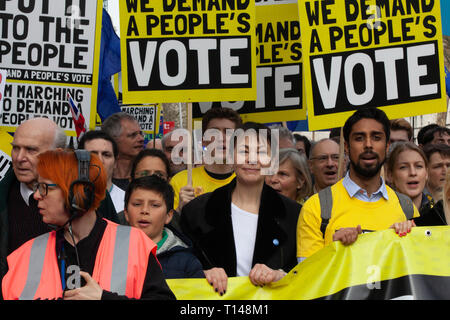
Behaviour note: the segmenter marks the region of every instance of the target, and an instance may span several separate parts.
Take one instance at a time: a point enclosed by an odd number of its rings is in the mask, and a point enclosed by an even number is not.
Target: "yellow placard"
[[[125,0],[119,2],[120,10],[120,26],[121,40],[123,101],[128,104],[139,103],[163,103],[205,101],[240,100],[256,100],[256,78],[255,71],[256,63],[254,46],[255,40],[254,27],[255,7],[254,0],[230,0],[224,1],[202,0],[175,0],[149,1]]]
[[[53,120],[70,136],[77,136],[67,96],[71,95],[75,103],[81,110],[89,128],[95,128],[101,32],[102,22],[102,0],[72,2],[64,1],[48,1],[40,0],[23,3],[19,1],[6,1],[0,8],[0,13],[11,15],[11,20],[19,24],[15,27],[8,23],[3,23],[0,28],[2,31],[0,37],[0,69],[7,69],[7,79],[2,111],[0,115],[0,125],[5,131],[13,132],[25,120],[35,117],[47,117]]]
[[[234,102],[213,102],[193,103],[194,119],[200,119],[206,111],[213,107],[219,106],[232,108],[238,112],[244,121],[252,121],[266,123],[306,119],[306,108],[303,103],[304,97],[302,87],[302,55],[300,27],[297,1],[289,0],[281,0],[277,1],[256,1],[256,57],[257,97],[256,101],[243,101],[239,100]]]
[[[342,126],[350,115],[359,108],[378,107],[386,112],[390,119],[413,116],[446,111],[445,76],[444,69],[440,1],[399,0],[393,1],[365,0],[331,1],[304,0],[299,2],[299,12],[302,36],[304,79],[309,129],[314,130],[325,129]]]

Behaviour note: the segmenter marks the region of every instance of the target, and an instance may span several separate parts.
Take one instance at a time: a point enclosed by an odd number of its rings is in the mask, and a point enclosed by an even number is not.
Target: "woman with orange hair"
[[[37,169],[39,176],[35,189],[34,197],[38,202],[38,208],[44,222],[55,230],[28,241],[8,256],[9,271],[2,280],[2,294],[4,299],[65,299],[69,300],[120,299],[176,299],[164,279],[159,263],[156,258],[156,246],[141,230],[127,226],[121,226],[101,217],[95,212],[105,195],[106,185],[106,175],[101,162],[96,155],[84,150],[69,151],[53,150],[39,154]]]

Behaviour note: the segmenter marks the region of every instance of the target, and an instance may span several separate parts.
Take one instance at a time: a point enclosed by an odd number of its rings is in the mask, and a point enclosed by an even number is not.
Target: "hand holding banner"
[[[349,246],[344,246],[338,241],[333,243],[319,251],[296,266],[283,278],[262,288],[252,285],[247,277],[234,277],[228,279],[227,292],[222,297],[215,293],[205,279],[167,279],[168,284],[179,300],[287,300],[336,299],[351,300],[376,299],[383,300],[402,298],[411,299],[450,299],[450,291],[446,289],[450,284],[449,255],[445,253],[450,243],[450,229],[447,225],[433,227],[414,227],[406,237],[399,237],[392,229],[360,235],[355,243]]]

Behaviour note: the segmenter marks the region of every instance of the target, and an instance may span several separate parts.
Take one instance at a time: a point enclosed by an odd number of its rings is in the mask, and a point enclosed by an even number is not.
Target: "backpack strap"
[[[402,209],[405,215],[407,220],[409,220],[413,218],[414,214],[414,206],[412,201],[408,196],[398,192],[394,190],[398,198]]]
[[[321,210],[321,218],[322,220],[320,229],[323,235],[323,238],[325,238],[325,232],[331,217],[331,213],[333,202],[332,197],[331,186],[330,186],[323,189],[318,193]]]
[[[330,186],[318,192],[319,199],[321,210],[321,218],[322,220],[320,229],[325,239],[325,234],[329,221],[331,217],[331,213],[333,202],[331,188]],[[407,196],[394,190],[399,200],[400,205],[408,221],[414,217],[414,206],[412,200]]]

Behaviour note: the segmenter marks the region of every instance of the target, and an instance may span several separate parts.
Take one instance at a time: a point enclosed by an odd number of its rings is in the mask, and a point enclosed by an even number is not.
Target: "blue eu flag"
[[[110,80],[112,75],[113,75],[121,71],[120,48],[120,40],[115,32],[109,15],[107,11],[103,9],[102,21],[101,42],[100,55],[99,76],[97,105],[97,111],[102,121],[112,114],[121,111],[117,98]]]

